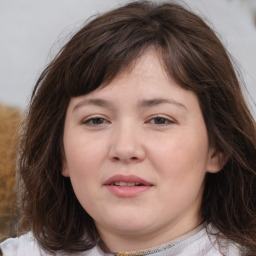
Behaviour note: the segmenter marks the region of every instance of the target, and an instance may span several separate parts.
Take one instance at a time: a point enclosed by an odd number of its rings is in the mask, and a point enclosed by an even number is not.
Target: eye
[[[82,125],[83,124],[90,126],[98,126],[103,125],[109,123],[107,120],[101,117],[90,117],[92,118],[88,118],[82,121]]]
[[[155,117],[149,120],[149,123],[157,125],[166,125],[173,124],[174,122],[174,121],[168,118],[160,116],[156,116],[158,117]]]

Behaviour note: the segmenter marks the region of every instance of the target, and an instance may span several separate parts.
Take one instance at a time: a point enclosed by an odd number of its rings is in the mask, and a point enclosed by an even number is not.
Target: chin
[[[146,223],[142,221],[144,220],[133,221],[132,218],[129,218],[129,220],[124,220],[119,222],[115,221],[114,223],[110,223],[112,224],[112,228],[116,230],[117,232],[121,234],[122,233],[128,235],[137,235],[145,233],[148,230],[152,223]]]

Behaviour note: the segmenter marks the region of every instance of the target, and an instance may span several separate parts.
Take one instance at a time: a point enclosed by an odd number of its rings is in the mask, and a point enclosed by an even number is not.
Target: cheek
[[[102,142],[97,142],[97,140],[90,140],[82,138],[78,136],[76,138],[68,139],[64,141],[65,152],[66,156],[67,167],[69,171],[70,176],[77,176],[77,178],[87,176],[91,177],[91,174],[96,172],[101,162],[101,157],[102,159],[104,154],[104,150]]]
[[[77,198],[85,210],[90,214],[90,211],[87,211],[87,208],[93,208],[96,201],[97,190],[99,186],[98,180],[101,163],[100,157],[102,156],[102,147],[95,142],[90,144],[89,141],[82,140],[80,139],[76,140],[72,139],[72,141],[66,140],[66,157],[67,167],[72,185]]]
[[[154,153],[152,151],[152,158],[157,169],[163,175],[169,178],[186,179],[193,176],[192,174],[204,174],[206,170],[207,161],[208,157],[208,141],[206,136],[190,136],[183,134],[179,136],[173,136],[172,138],[168,138],[163,142],[161,147],[155,145],[151,148],[155,148]]]

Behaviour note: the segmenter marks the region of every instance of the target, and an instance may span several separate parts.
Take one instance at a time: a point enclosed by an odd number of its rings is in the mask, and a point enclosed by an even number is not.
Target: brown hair
[[[179,5],[170,3],[160,4],[145,1],[131,3],[102,15],[86,24],[80,31],[76,33],[44,71],[38,81],[33,92],[20,147],[19,172],[22,178],[21,198],[22,204],[22,214],[19,227],[22,232],[32,230],[36,238],[43,247],[49,251],[63,250],[69,252],[86,250],[98,243],[99,239],[93,220],[80,205],[74,193],[69,179],[61,175],[63,154],[62,139],[65,115],[70,98],[90,93],[104,83],[110,81],[122,70],[126,68],[149,47],[153,47],[159,52],[167,73],[183,88],[194,91],[197,95],[208,131],[210,143],[229,158],[223,170],[216,174],[207,174],[201,212],[204,220],[208,223],[212,223],[228,238],[246,248],[246,255],[256,255],[256,249],[256,139],[255,122],[248,109],[243,98],[237,77],[227,52],[215,34],[202,19]]]

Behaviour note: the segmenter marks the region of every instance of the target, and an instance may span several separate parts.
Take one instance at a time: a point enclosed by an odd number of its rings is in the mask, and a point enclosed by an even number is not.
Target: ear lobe
[[[208,162],[207,167],[207,172],[210,173],[216,173],[218,172],[224,167],[228,160],[228,156],[225,154],[221,152],[218,152],[214,150],[210,150]]]
[[[65,177],[69,177],[69,173],[68,166],[66,160],[63,160],[61,174]]]

